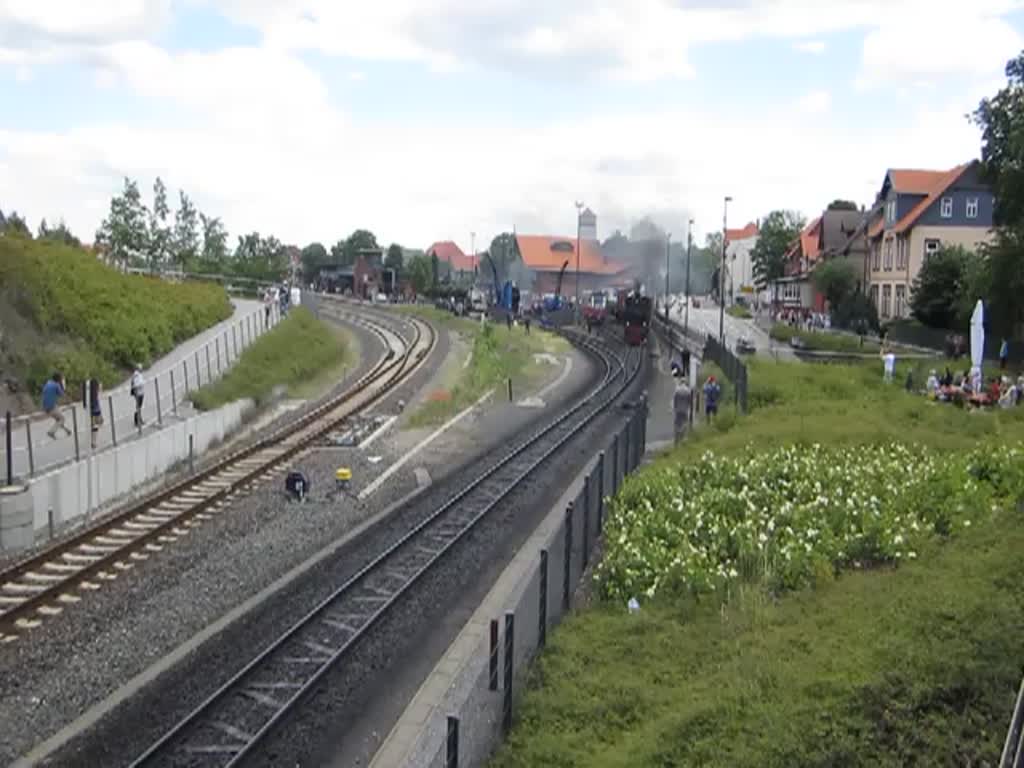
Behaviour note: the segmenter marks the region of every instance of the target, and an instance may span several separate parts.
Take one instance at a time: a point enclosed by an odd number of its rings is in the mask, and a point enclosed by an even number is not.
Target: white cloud
[[[824,41],[816,40],[810,41],[802,41],[794,44],[794,49],[800,52],[815,54],[822,54],[826,49],[826,44]]]
[[[816,90],[807,94],[799,100],[798,107],[801,111],[810,114],[819,114],[827,112],[831,104],[831,97],[829,92],[824,90]]]

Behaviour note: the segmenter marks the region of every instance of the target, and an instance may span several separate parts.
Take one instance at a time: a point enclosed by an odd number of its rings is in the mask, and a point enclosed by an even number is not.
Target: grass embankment
[[[292,310],[280,324],[262,336],[246,350],[225,376],[191,395],[193,403],[201,410],[208,410],[236,400],[251,398],[259,404],[264,403],[276,387],[281,386],[305,390],[311,380],[318,380],[328,371],[336,369],[346,361],[347,348],[346,337],[315,318],[307,309],[300,307]]]
[[[725,312],[733,317],[741,319],[752,319],[752,312],[747,308],[738,304],[734,304],[726,308]]]
[[[880,346],[877,342],[864,338],[863,346],[859,337],[844,333],[838,333],[802,330],[783,323],[774,323],[770,331],[770,335],[773,340],[787,344],[795,337],[799,338],[810,351],[875,354],[880,353]]]
[[[1014,504],[1024,493],[1024,408],[972,414],[881,383],[881,365],[816,366],[750,361],[750,416],[697,430],[690,441],[628,480],[609,512],[597,604],[559,628],[534,673],[510,744],[494,761],[495,766],[823,766],[974,765],[997,762],[1021,672],[1013,637],[1024,619],[1024,599],[1017,590],[1024,515]],[[640,615],[625,612],[626,594],[642,600]]]
[[[496,396],[506,397],[507,379],[512,380],[514,398],[520,399],[554,371],[550,363],[540,362],[534,356],[546,353],[561,357],[570,351],[570,345],[561,337],[542,330],[534,323],[528,335],[522,325],[509,329],[503,324],[458,318],[449,313],[427,307],[405,307],[404,311],[415,313],[436,324],[445,327],[465,340],[471,351],[468,365],[463,367],[462,361],[450,361],[448,374],[438,389],[428,394],[427,400],[410,415],[409,426],[419,427],[441,423],[473,404],[489,390],[499,390]]]
[[[98,377],[107,387],[120,382],[135,363],[146,365],[189,338],[231,315],[231,305],[222,287],[205,283],[176,284],[155,278],[127,275],[107,266],[87,251],[58,244],[13,236],[0,237],[0,323],[6,331],[0,339],[0,367],[8,365],[33,394],[55,369],[64,373],[72,390],[85,378]]]

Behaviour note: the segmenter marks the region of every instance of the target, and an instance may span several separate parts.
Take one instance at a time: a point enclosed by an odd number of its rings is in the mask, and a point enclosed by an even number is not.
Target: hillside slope
[[[136,362],[145,365],[187,339],[231,315],[232,307],[221,286],[196,283],[174,284],[158,279],[124,274],[105,265],[88,252],[61,244],[0,235],[0,409],[21,413],[37,410],[37,396],[43,382],[56,369],[65,374],[70,388],[88,377],[97,377],[108,387],[125,379]]]

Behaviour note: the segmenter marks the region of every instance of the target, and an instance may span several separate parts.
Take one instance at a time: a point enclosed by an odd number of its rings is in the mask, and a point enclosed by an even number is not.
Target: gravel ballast
[[[0,757],[8,761],[51,734],[193,635],[359,522],[416,488],[415,467],[428,467],[435,480],[452,471],[464,457],[482,445],[464,441],[459,455],[457,439],[442,448],[440,440],[389,480],[363,504],[326,500],[337,465],[351,466],[355,493],[408,449],[390,433],[380,436],[368,450],[330,449],[312,452],[295,464],[313,480],[309,503],[298,505],[284,500],[279,479],[246,497],[240,497],[210,520],[141,566],[141,573],[118,579],[16,643],[0,651],[0,687],[6,692],[0,705]],[[186,663],[167,672],[92,733],[59,752],[43,764],[114,765],[135,754],[156,737],[173,717],[182,715],[326,594],[328,581],[321,568],[313,569],[279,597],[267,602],[272,608],[244,618],[199,649]],[[491,409],[459,426],[467,434],[483,427],[497,444],[528,419],[540,420],[545,414],[512,407]],[[375,411],[392,413],[398,400],[413,401],[447,351],[447,335],[441,332],[432,362]],[[343,567],[355,568],[370,557],[362,544],[341,549]],[[587,379],[586,366],[579,366],[562,391]],[[374,341],[360,336],[370,365],[376,359]],[[573,398],[576,390],[568,390],[563,399]],[[106,750],[117,743],[117,755]],[[435,487],[426,494],[444,492]]]

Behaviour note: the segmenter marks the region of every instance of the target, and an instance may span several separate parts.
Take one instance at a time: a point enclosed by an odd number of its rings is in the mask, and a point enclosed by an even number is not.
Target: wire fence
[[[748,383],[748,375],[747,366],[739,359],[737,355],[713,336],[708,336],[705,341],[703,358],[717,364],[722,370],[725,376],[733,383],[736,405],[741,413],[747,413]]]
[[[74,401],[56,408],[54,415],[39,413],[15,417],[8,411],[4,418],[5,439],[0,449],[0,465],[4,468],[7,485],[35,477],[47,471],[97,452],[126,443],[142,435],[143,431],[193,412],[189,397],[192,392],[217,380],[232,367],[246,348],[280,321],[280,308],[274,304],[269,311],[264,307],[205,332],[208,340],[153,373],[145,372],[142,401],[138,404],[127,383],[100,394],[100,420],[93,420],[85,383],[79,391],[66,393],[65,398]]]

